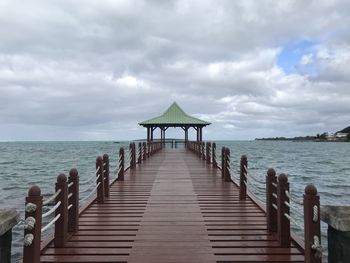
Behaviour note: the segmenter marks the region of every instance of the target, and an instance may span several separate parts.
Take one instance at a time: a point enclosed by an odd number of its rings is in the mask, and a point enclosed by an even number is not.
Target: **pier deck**
[[[279,248],[276,236],[268,233],[266,229],[266,220],[265,213],[249,198],[241,202],[238,197],[238,187],[231,182],[224,182],[221,178],[220,170],[213,168],[185,149],[171,149],[161,151],[133,169],[126,172],[124,181],[115,181],[110,187],[110,198],[100,205],[95,201],[79,216],[79,231],[70,238],[64,248],[55,248],[50,245],[41,252],[41,262],[150,262],[154,263],[181,262],[304,262],[304,252],[293,241],[289,248]]]

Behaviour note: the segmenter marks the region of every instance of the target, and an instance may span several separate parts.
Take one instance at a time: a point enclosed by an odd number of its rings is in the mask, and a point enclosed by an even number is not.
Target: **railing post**
[[[305,190],[304,199],[304,225],[305,237],[304,235],[305,241],[305,263],[321,263],[322,257],[320,227],[320,198],[317,194],[317,188],[311,184],[306,186]]]
[[[130,151],[131,160],[130,163],[130,169],[134,169],[135,167],[135,145],[134,143],[130,143],[129,147]]]
[[[124,181],[124,175],[125,163],[124,165],[125,159],[125,154],[124,149],[122,146],[119,150],[119,165],[118,176],[117,180],[120,181]]]
[[[146,148],[146,144],[147,143],[143,142],[143,160],[145,161],[147,157],[146,156],[147,152]]]
[[[147,151],[147,158],[149,158],[151,154],[150,151],[150,144],[148,141],[146,145]]]
[[[290,223],[289,219],[285,216],[285,214],[289,216],[290,212],[289,210],[289,206],[286,205],[285,202],[289,203],[289,199],[285,191],[289,191],[289,187],[288,178],[285,174],[281,174],[278,176],[277,189],[277,220],[278,238],[280,246],[281,247],[289,247],[290,245],[291,240],[290,233]]]
[[[201,148],[202,156],[201,156],[204,161],[207,157],[205,153],[205,142],[202,142],[201,144]]]
[[[139,142],[138,147],[138,163],[141,164],[142,160],[142,146],[141,142]]]
[[[217,168],[216,152],[216,144],[215,141],[212,145],[212,164],[213,168]]]
[[[55,190],[56,192],[60,190],[60,194],[56,197],[56,204],[61,201],[61,203],[58,207],[55,212],[55,216],[61,215],[55,223],[54,243],[55,247],[64,247],[65,242],[67,238],[68,230],[68,191],[67,178],[64,174],[60,174],[59,176],[58,174]]]
[[[109,182],[110,171],[109,169],[110,167],[109,162],[109,158],[108,154],[104,154],[103,157],[103,171],[104,179],[103,177],[104,183],[104,195],[107,199],[108,198],[110,197]]]
[[[240,182],[239,195],[239,199],[242,200],[246,200],[247,192],[247,170],[246,170],[248,166],[247,156],[246,155],[242,155],[240,161]]]
[[[97,179],[96,184],[100,184],[99,185],[97,188],[97,202],[99,203],[103,203],[105,199],[104,196],[104,188],[103,171],[103,160],[101,156],[98,156],[96,159],[96,171],[97,171],[96,175]]]
[[[77,169],[73,168],[74,169],[71,169],[69,173],[68,184],[68,191],[69,195],[71,195],[68,199],[68,232],[71,233],[75,233],[78,231],[78,227],[79,205],[79,178]]]
[[[134,163],[133,164],[133,168],[137,168],[136,167],[137,160],[136,159],[137,154],[136,150],[137,152],[136,148],[136,144],[134,142],[132,143],[133,149],[133,157]]]
[[[225,166],[224,168],[225,164],[225,147],[222,147],[221,152],[221,171],[222,179],[224,179],[225,173]]]
[[[212,143],[208,142],[206,144],[206,158],[207,164],[210,164],[211,162],[210,154],[211,150],[211,144]]]
[[[225,155],[224,153],[225,159],[225,167],[224,180],[228,182],[231,181],[230,168],[230,150],[229,148],[225,148]]]
[[[41,237],[42,215],[42,207],[43,199],[40,188],[37,186],[32,186],[29,190],[26,198],[25,213],[25,220],[34,222],[34,224],[30,226],[26,226],[24,232],[23,262],[24,263],[40,263],[40,253]],[[29,219],[34,219],[33,221]]]
[[[131,142],[129,145],[130,159],[130,169],[133,169],[133,156],[134,158],[133,151],[133,147]]]
[[[270,168],[267,172],[266,181],[266,208],[267,224],[267,228],[268,232],[276,232],[277,230],[277,212],[275,208],[273,206],[274,201],[276,200],[273,195],[273,194],[277,194],[277,180],[276,173],[274,169]]]

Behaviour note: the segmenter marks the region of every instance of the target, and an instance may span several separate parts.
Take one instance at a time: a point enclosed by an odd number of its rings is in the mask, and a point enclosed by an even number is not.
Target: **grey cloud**
[[[286,130],[305,133],[322,132],[324,128],[337,129],[350,123],[349,108],[349,58],[343,55],[350,49],[350,35],[348,29],[342,25],[349,24],[348,12],[350,7],[345,1],[227,1],[65,1],[4,1],[0,2],[0,123],[3,128],[0,132],[0,140],[30,138],[37,139],[39,133],[43,139],[93,139],[134,138],[143,136],[144,131],[136,123],[162,113],[175,99],[188,113],[207,119],[214,124],[207,129],[207,136],[214,138],[251,138],[258,134],[283,135]],[[311,39],[333,55],[327,58],[320,56],[316,58],[318,76],[313,78],[299,74],[287,75],[276,64],[278,53],[286,43],[302,39]],[[71,128],[75,130],[71,133],[65,132]],[[12,129],[17,131],[11,135]]]

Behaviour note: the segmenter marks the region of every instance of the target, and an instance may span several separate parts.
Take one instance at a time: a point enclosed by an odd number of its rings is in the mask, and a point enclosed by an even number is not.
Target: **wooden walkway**
[[[188,150],[172,149],[159,152],[133,170],[128,170],[125,176],[125,181],[115,181],[111,187],[111,197],[103,204],[92,203],[90,207],[81,214],[79,221],[79,231],[71,237],[64,248],[49,247],[42,251],[41,262],[143,262],[147,263],[212,262],[304,262],[303,251],[293,243],[290,248],[279,248],[276,237],[266,232],[266,222],[265,213],[249,198],[245,201],[238,201],[238,188],[232,182],[222,182],[220,170],[214,169]]]

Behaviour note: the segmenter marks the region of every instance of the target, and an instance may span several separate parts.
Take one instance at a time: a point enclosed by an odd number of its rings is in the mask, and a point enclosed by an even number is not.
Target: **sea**
[[[321,201],[321,205],[350,205],[350,143],[340,142],[311,142],[283,141],[217,141],[217,156],[220,156],[222,146],[230,147],[231,163],[231,174],[233,178],[238,176],[240,158],[243,154],[247,156],[249,173],[254,179],[249,180],[247,188],[263,202],[265,201],[264,186],[258,181],[265,181],[267,168],[274,168],[278,174],[287,173],[290,185],[291,193],[296,202],[292,202],[291,217],[293,218],[292,229],[297,235],[303,238],[302,206],[298,204],[302,199],[302,195],[307,184],[314,184],[317,188]],[[93,179],[95,175],[95,158],[106,153],[110,156],[112,179],[115,178],[118,160],[118,153],[121,146],[128,149],[130,141],[115,142],[111,141],[105,142],[101,141],[85,142],[0,142],[0,208],[15,208],[20,212],[21,222],[13,228],[12,262],[19,262],[22,256],[23,244],[23,234],[24,202],[30,187],[36,185],[40,187],[45,198],[50,197],[54,192],[54,184],[58,175],[62,173],[68,175],[70,169],[74,167],[78,169],[81,183],[80,188],[85,191],[81,194],[82,198],[88,196],[94,186]],[[327,249],[327,225],[322,222],[322,246]],[[52,232],[52,228],[43,233],[42,240]],[[47,223],[52,217],[44,220],[43,224]],[[324,257],[326,262],[327,253],[325,250]]]

